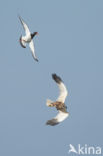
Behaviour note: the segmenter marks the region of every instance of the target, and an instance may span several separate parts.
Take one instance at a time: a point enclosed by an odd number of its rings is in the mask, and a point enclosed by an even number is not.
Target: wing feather
[[[26,35],[30,35],[30,31],[27,25],[21,17],[19,16],[20,21],[23,26],[23,27],[25,31]]]
[[[55,74],[52,74],[53,79],[54,79],[58,86],[60,91],[59,98],[58,96],[57,101],[59,101],[63,103],[64,103],[66,98],[68,94],[68,92],[65,85],[64,84],[60,77]]]
[[[35,54],[35,50],[33,40],[31,40],[31,43],[30,41],[29,46],[31,50],[33,58],[37,61],[38,61],[38,60]]]
[[[66,112],[67,113],[60,111],[59,110],[57,116],[52,119],[47,121],[46,124],[49,125],[53,126],[58,124],[66,119],[69,115],[69,114],[70,113]]]

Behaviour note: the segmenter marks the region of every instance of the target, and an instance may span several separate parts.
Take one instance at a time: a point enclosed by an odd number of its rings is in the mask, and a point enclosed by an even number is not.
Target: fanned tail
[[[46,104],[49,108],[52,104],[53,102],[53,101],[49,99],[47,99]]]

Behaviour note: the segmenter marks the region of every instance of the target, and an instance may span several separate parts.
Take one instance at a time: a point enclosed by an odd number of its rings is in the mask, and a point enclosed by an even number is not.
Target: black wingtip
[[[58,120],[54,119],[51,119],[53,120],[48,120],[46,123],[46,125],[54,126],[60,123],[56,121]]]
[[[34,59],[38,62],[40,61],[38,59]]]
[[[52,77],[57,83],[61,83],[62,81],[62,79],[54,73],[53,75],[52,73]]]
[[[33,59],[38,62],[39,60],[32,54]]]

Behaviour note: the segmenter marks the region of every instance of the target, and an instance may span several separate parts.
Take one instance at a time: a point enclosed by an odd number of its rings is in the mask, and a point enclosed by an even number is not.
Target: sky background
[[[68,156],[69,144],[73,144],[76,148],[78,144],[85,145],[84,144],[103,147],[103,70],[103,0],[66,0],[62,1],[58,0],[31,0],[27,1],[23,0],[1,0],[0,3],[0,156],[39,156],[43,155],[48,156]],[[56,100],[59,92],[56,84],[52,79],[50,74],[55,73],[61,77],[66,84],[69,94],[65,102],[68,108],[70,115],[64,122],[54,127],[46,126],[45,122],[55,116],[57,112],[54,108],[50,108],[46,106],[46,99]],[[18,14],[22,17],[28,25],[32,32],[38,31],[39,35],[34,38],[36,54],[39,60],[39,62],[34,61],[28,46],[25,50],[20,46],[19,41],[21,34],[25,34],[23,28],[18,18]]]

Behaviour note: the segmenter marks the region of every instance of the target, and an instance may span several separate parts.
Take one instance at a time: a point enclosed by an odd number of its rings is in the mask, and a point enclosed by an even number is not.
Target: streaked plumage
[[[46,103],[47,106],[50,107],[57,107],[55,108],[59,111],[58,112],[57,116],[52,119],[47,121],[46,124],[49,125],[53,126],[58,124],[64,120],[69,116],[69,113],[67,112],[67,108],[64,102],[65,102],[65,100],[68,94],[66,87],[60,77],[55,74],[52,74],[52,78],[54,79],[58,86],[60,91],[59,97],[57,98],[56,102],[54,102],[48,99]]]
[[[37,32],[31,33],[27,25],[19,15],[19,17],[20,21],[23,26],[25,32],[25,36],[21,36],[20,39],[20,43],[23,48],[26,48],[26,44],[28,43],[32,53],[33,58],[37,61],[38,61],[37,57],[36,57],[34,45],[33,41],[33,37],[39,33]]]

